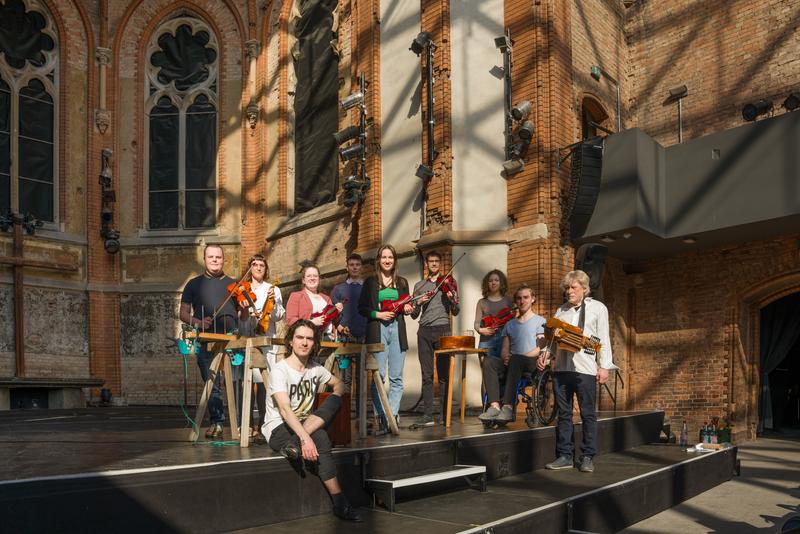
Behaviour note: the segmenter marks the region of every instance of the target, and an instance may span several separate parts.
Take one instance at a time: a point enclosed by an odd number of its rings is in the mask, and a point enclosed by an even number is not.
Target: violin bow
[[[453,264],[450,269],[445,275],[441,277],[443,279],[442,280],[436,287],[433,291],[435,292],[439,290],[446,280],[452,273],[453,272],[455,267],[467,253],[465,251]]]
[[[228,301],[232,296],[235,291],[241,284],[244,280],[250,273],[253,265],[250,265],[247,270],[242,276],[236,283],[233,291],[229,292],[226,298],[214,312],[212,316],[212,321],[213,321]]]

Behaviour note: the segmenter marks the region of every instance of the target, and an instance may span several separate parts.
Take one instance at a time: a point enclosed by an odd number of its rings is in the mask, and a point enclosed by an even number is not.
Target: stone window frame
[[[144,103],[142,119],[143,140],[142,145],[142,184],[143,228],[139,233],[143,236],[190,236],[217,235],[219,231],[220,148],[222,144],[220,122],[222,111],[220,107],[221,86],[219,74],[221,55],[218,37],[212,26],[197,15],[181,11],[179,15],[168,19],[158,25],[151,33],[144,53],[144,84],[143,89]],[[186,112],[200,94],[204,94],[215,108],[217,113],[216,124],[215,190],[214,227],[184,228],[185,198]],[[179,173],[178,181],[179,201],[179,228],[149,228],[149,163],[150,111],[161,98],[167,96],[179,112],[179,153],[178,157]],[[216,53],[216,58],[213,64],[208,65],[209,75],[203,82],[196,84],[184,91],[176,89],[173,82],[165,85],[159,81],[157,77],[159,68],[152,65],[150,59],[153,53],[159,50],[158,39],[167,32],[174,34],[181,25],[188,25],[194,34],[201,30],[209,34],[209,41],[206,46],[211,47]],[[155,90],[151,93],[151,84]]]
[[[41,81],[53,101],[53,138],[52,147],[53,177],[53,221],[43,221],[43,230],[61,231],[60,208],[60,97],[61,93],[60,74],[61,53],[58,30],[54,19],[47,6],[38,0],[22,0],[26,11],[35,11],[45,18],[46,26],[41,31],[53,39],[54,47],[49,51],[42,51],[45,57],[45,64],[37,68],[27,61],[22,69],[13,68],[4,61],[0,59],[0,77],[9,85],[11,96],[11,107],[9,116],[10,134],[10,208],[12,212],[19,213],[19,91],[33,79]],[[52,74],[52,81],[48,76]]]

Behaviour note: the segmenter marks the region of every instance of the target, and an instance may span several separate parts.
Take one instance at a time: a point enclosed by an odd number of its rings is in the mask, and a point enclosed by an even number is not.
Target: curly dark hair
[[[485,298],[489,295],[489,290],[488,286],[491,275],[495,274],[499,277],[500,281],[500,292],[501,296],[506,296],[508,289],[508,283],[506,275],[502,271],[498,269],[493,269],[486,274],[483,278],[481,285],[481,289],[483,297]]]
[[[293,354],[291,342],[296,331],[299,327],[304,326],[310,328],[314,334],[314,345],[310,355],[310,359],[316,358],[320,350],[321,340],[321,329],[317,327],[314,323],[307,319],[299,319],[288,328],[284,341],[284,345],[287,351],[286,358]]]

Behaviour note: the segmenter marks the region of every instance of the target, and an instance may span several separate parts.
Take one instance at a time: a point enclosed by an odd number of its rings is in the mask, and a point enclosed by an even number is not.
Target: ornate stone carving
[[[256,59],[260,50],[261,44],[260,46],[260,41],[256,40],[249,40],[245,42],[245,48],[247,57],[249,60]]]
[[[105,47],[96,47],[95,52],[95,57],[97,61],[100,66],[107,66],[110,64],[112,55],[112,49]]]
[[[260,113],[260,109],[258,105],[255,100],[251,100],[246,109],[246,113],[249,125],[251,129],[255,129],[258,119]]]
[[[95,122],[98,129],[101,134],[105,134],[105,133],[110,125],[110,114],[108,110],[104,109],[95,109]]]

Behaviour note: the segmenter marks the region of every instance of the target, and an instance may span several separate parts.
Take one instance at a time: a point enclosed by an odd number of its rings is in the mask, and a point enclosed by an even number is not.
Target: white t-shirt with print
[[[332,374],[319,363],[309,361],[303,373],[294,369],[288,364],[288,360],[281,360],[271,369],[267,394],[265,421],[262,427],[262,432],[268,442],[274,429],[284,422],[273,396],[277,392],[285,392],[289,397],[291,409],[300,421],[304,421],[311,412],[313,408],[315,398],[325,384],[331,380]]]

